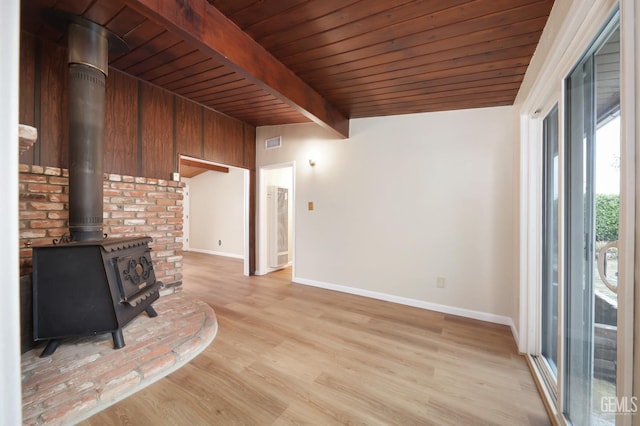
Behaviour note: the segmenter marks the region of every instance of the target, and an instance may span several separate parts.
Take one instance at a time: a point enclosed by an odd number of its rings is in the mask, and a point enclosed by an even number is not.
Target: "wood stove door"
[[[133,300],[136,296],[152,287],[156,282],[149,248],[144,251],[140,251],[123,256],[114,258],[114,264],[116,271],[117,280],[120,292],[121,301],[126,302]]]

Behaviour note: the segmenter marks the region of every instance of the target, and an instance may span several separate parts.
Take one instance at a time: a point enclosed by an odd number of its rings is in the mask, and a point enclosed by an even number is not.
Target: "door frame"
[[[257,260],[256,275],[264,275],[282,268],[272,268],[268,266],[267,257],[267,246],[268,242],[267,238],[267,196],[266,173],[271,170],[290,168],[292,176],[292,187],[290,193],[292,208],[291,214],[292,220],[292,233],[291,237],[292,245],[291,249],[292,267],[292,277],[297,276],[295,275],[296,261],[296,198],[295,194],[296,182],[296,161],[289,162],[279,163],[261,166],[258,171],[258,182],[257,186],[258,190],[257,229]]]
[[[640,162],[636,164],[636,150],[640,150],[640,100],[635,96],[640,88],[640,31],[638,27],[640,20],[640,7],[635,0],[620,0],[621,73],[621,94],[620,107],[623,114],[621,125],[621,137],[620,228],[618,246],[618,252],[623,254],[619,259],[618,270],[624,284],[618,287],[618,299],[624,302],[618,306],[618,342],[623,342],[622,347],[618,346],[617,369],[631,374],[618,375],[618,395],[631,395],[640,396],[640,315],[634,315],[635,310],[640,308],[640,289],[634,289],[638,285],[635,277],[636,271],[640,266],[640,206],[636,206],[640,199]],[[615,420],[623,425],[631,424],[631,416],[619,416]]]
[[[183,159],[211,165],[230,168],[242,171],[243,173],[243,276],[250,276],[250,245],[249,240],[250,218],[250,170],[244,168],[206,160],[190,156],[179,154],[178,157],[178,162]]]

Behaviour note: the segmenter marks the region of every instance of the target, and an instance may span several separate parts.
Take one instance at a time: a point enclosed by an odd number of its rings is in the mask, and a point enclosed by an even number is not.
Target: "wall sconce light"
[[[316,165],[316,161],[313,159],[309,159],[309,164],[312,168],[313,167]]]

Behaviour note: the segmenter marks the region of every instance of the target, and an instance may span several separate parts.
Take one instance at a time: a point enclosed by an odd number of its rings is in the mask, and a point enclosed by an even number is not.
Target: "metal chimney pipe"
[[[105,106],[105,83],[108,72],[108,52],[126,53],[128,49],[124,40],[100,25],[78,16],[54,9],[46,9],[43,13],[43,17],[47,23],[61,31],[68,31],[69,98],[69,228],[71,241],[94,241],[103,239],[103,170]]]
[[[74,21],[69,24],[68,34],[69,90],[69,228],[71,241],[89,241],[103,239],[103,170],[105,103],[105,84],[108,71],[108,41],[105,31],[99,26],[90,22]]]

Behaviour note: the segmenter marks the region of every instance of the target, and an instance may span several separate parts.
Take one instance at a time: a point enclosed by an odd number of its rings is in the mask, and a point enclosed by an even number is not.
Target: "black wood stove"
[[[156,280],[150,255],[149,237],[136,238],[106,239],[100,241],[76,242],[34,247],[33,254],[34,339],[50,341],[41,356],[50,355],[57,347],[60,339],[65,337],[112,333],[115,349],[125,346],[121,328],[143,311],[153,318],[156,314],[151,303],[158,299],[161,282]]]
[[[33,299],[34,339],[50,341],[41,356],[52,355],[61,338],[111,332],[116,350],[124,346],[122,327],[143,311],[152,317],[157,315],[151,305],[159,296],[160,282],[156,281],[150,254],[149,237],[107,239],[103,232],[103,154],[105,107],[105,84],[108,71],[108,51],[123,53],[128,49],[124,41],[99,25],[79,17],[52,11],[45,15],[46,21],[68,33],[69,91],[69,236],[61,243],[33,248]]]

